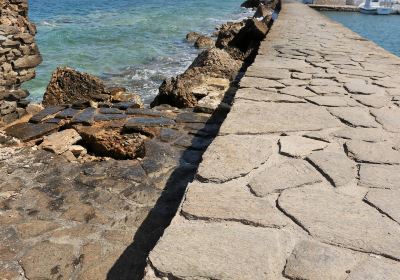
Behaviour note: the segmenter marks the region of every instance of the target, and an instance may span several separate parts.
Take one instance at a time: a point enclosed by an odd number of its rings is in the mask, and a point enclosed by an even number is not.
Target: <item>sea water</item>
[[[24,84],[24,88],[28,89],[31,93],[31,98],[35,100],[41,100],[52,73],[59,66],[69,66],[98,76],[106,80],[108,84],[123,86],[134,92],[138,92],[146,102],[151,101],[157,93],[159,86],[164,79],[184,71],[191,63],[199,51],[185,41],[186,34],[191,31],[195,31],[211,35],[217,26],[229,20],[238,20],[251,15],[251,11],[239,7],[242,0],[83,0],[29,0],[30,8],[29,15],[31,20],[36,23],[38,31],[36,40],[43,57],[43,63],[37,67],[37,77],[33,80]]]
[[[324,11],[323,14],[347,27],[365,38],[374,42],[388,51],[400,56],[400,15],[368,15],[355,12],[342,12]]]

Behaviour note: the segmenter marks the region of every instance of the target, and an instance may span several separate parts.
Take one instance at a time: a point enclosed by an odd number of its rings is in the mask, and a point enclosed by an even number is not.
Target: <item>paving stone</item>
[[[371,109],[371,114],[375,117],[377,122],[381,124],[385,130],[392,132],[400,132],[400,108],[384,108],[380,109]]]
[[[359,185],[366,187],[374,188],[387,189],[400,190],[400,166],[396,165],[391,166],[387,165],[365,164],[361,164],[360,167],[359,174],[360,180]]]
[[[306,130],[319,130],[324,128],[337,127],[341,126],[340,122],[328,113],[325,109],[315,105],[299,103],[297,104],[289,103],[264,103],[249,101],[239,100],[235,102],[230,113],[230,117],[224,121],[220,130],[221,134],[233,133],[244,134],[251,134],[275,132],[301,131]]]
[[[243,89],[239,89],[235,96],[236,100],[241,99],[256,101],[273,102],[295,103],[304,103],[305,101],[301,99],[294,96],[279,94],[273,91],[262,90],[246,88],[241,88]]]
[[[181,113],[177,115],[176,120],[177,123],[206,123],[209,121],[210,117],[211,116],[207,114],[193,113],[187,112],[189,113]]]
[[[309,80],[313,77],[312,74],[302,73],[298,73],[294,72],[296,73],[292,73],[291,77],[294,79]]]
[[[57,130],[59,126],[57,124],[47,123],[31,124],[33,123],[18,123],[6,129],[7,136],[8,135],[17,138],[25,142],[28,141],[39,138],[43,137],[43,136],[48,134]]]
[[[204,155],[204,159],[198,170],[198,176],[203,180],[218,182],[222,182],[237,178],[247,174],[254,169],[259,167],[263,163],[267,161],[272,152],[273,146],[276,142],[272,137],[268,136],[256,135],[252,136],[246,135],[229,135],[225,136],[220,136],[214,139]]]
[[[345,89],[343,87],[333,86],[310,86],[307,88],[316,94],[321,95],[343,95],[347,93]]]
[[[391,260],[380,258],[370,258],[358,266],[353,269],[346,280],[395,280],[400,278],[400,266],[399,262],[396,262]]]
[[[75,144],[82,139],[80,135],[73,129],[67,129],[62,131],[54,133],[48,136],[44,137],[41,147],[46,150],[51,151],[57,154],[61,154],[67,151],[71,146]]]
[[[311,86],[341,86],[341,84],[333,80],[329,79],[320,79],[316,78],[311,80],[310,83]]]
[[[289,71],[285,69],[273,69],[259,66],[255,63],[249,67],[246,72],[246,76],[249,77],[258,77],[266,79],[276,80],[285,79],[289,79],[291,75]]]
[[[280,151],[281,154],[286,155],[293,157],[304,157],[310,154],[314,151],[324,149],[328,144],[325,142],[315,140],[299,136],[287,136],[279,139]]]
[[[240,83],[240,87],[243,88],[255,88],[262,89],[277,88],[277,89],[286,87],[283,84],[277,81],[273,80],[260,78],[252,77],[245,77],[241,79]]]
[[[316,96],[316,94],[309,90],[303,87],[291,86],[280,90],[280,93],[294,96],[299,97],[307,97]]]
[[[348,279],[349,274],[362,260],[368,258],[349,250],[343,249],[312,241],[300,241],[294,249],[285,266],[284,275],[291,279],[304,279],[315,280],[319,279],[330,280],[343,280]]]
[[[288,188],[294,188],[305,185],[321,182],[323,178],[308,162],[298,159],[292,159],[279,156],[274,156],[252,176],[249,182],[249,187],[256,196],[263,197],[269,194],[279,192]]]
[[[285,251],[294,246],[284,232],[274,229],[247,226],[236,223],[218,223],[194,222],[184,221],[176,225],[173,230],[167,230],[164,235],[150,255],[149,259],[153,267],[156,267],[159,272],[181,279],[280,279],[285,263]]]
[[[372,143],[367,142],[363,141],[354,140],[346,142],[346,147],[350,156],[354,158],[357,162],[389,164],[400,164],[400,151],[394,150],[393,145],[388,142]]]
[[[87,125],[93,124],[94,120],[94,117],[96,113],[96,109],[91,107],[85,109],[78,114],[73,117],[72,119],[72,123],[81,123]]]
[[[400,240],[398,237],[400,233],[400,228],[398,224],[380,213],[356,197],[341,193],[323,184],[314,186],[285,190],[277,201],[280,207],[315,238],[323,242],[368,253],[383,255],[398,259],[400,254]]]
[[[246,181],[238,179],[222,184],[204,184],[196,182],[189,185],[182,211],[187,218],[194,217],[198,219],[217,221],[221,220],[234,221],[256,226],[281,228],[286,225],[288,221],[268,199],[257,197],[250,193],[246,186]]]
[[[400,201],[400,187],[396,190],[392,190],[380,189],[382,190],[374,189],[369,191],[364,200],[386,214],[391,218],[396,221],[400,224],[400,206],[398,202]]]
[[[29,121],[32,123],[38,123],[40,122],[47,117],[48,117],[59,112],[66,108],[63,106],[51,106],[47,107],[38,113],[31,117],[31,118]]]
[[[56,279],[70,279],[74,270],[75,255],[73,253],[73,246],[69,245],[57,244],[49,242],[40,242],[31,248],[21,259],[21,264],[24,269],[25,274],[28,279],[46,279],[50,274]]]
[[[380,87],[374,85],[368,84],[364,81],[358,79],[353,81],[348,82],[344,85],[348,92],[355,94],[371,95],[372,94],[385,94],[385,90]]]
[[[377,127],[378,125],[370,114],[368,109],[357,107],[341,107],[339,108],[329,108],[328,111],[332,114],[337,117],[345,123],[351,126],[358,127]]]
[[[126,112],[126,114],[133,115],[142,115],[160,117],[168,117],[169,114],[168,113],[156,110],[143,108],[128,108]]]
[[[381,95],[376,94],[372,95],[364,95],[354,96],[352,97],[360,103],[366,106],[376,108],[380,108],[388,106],[389,103],[390,105],[390,98],[385,95]]]
[[[326,178],[333,186],[338,187],[344,186],[350,183],[355,180],[356,174],[356,167],[355,163],[344,154],[344,152],[336,152],[320,151],[316,151],[306,158],[315,166],[317,170],[323,174]]]
[[[212,141],[212,139],[210,138],[198,137],[190,135],[185,135],[173,143],[175,145],[187,148],[189,148],[197,150],[205,150]]]
[[[321,106],[332,107],[336,107],[357,106],[357,102],[347,97],[341,96],[315,96],[313,97],[307,97],[306,100],[310,102]]]
[[[385,141],[389,139],[390,139],[390,135],[384,130],[377,128],[359,128],[361,127],[354,128],[350,127],[346,127],[341,129],[340,129],[332,133],[335,137],[344,138],[342,139],[360,140],[370,142],[378,142]]]
[[[286,86],[305,86],[309,84],[309,81],[305,80],[293,79],[282,79],[284,80],[279,80],[279,84],[280,83]]]

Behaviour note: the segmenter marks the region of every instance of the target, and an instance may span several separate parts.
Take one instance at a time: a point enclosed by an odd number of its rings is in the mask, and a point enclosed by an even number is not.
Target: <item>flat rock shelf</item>
[[[217,136],[204,154],[195,179],[189,186],[177,214],[148,258],[145,279],[338,279],[349,280],[382,279],[393,280],[400,279],[400,186],[399,182],[400,146],[400,59],[305,5],[292,1],[284,1],[278,18],[267,37],[262,43],[255,61],[242,79],[232,107]]]

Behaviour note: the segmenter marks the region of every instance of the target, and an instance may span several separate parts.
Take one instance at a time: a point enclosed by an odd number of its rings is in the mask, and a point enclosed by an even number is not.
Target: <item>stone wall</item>
[[[26,113],[25,108],[29,102],[24,99],[30,94],[28,92],[20,89],[21,84],[26,81],[33,79],[35,76],[35,68],[42,60],[40,53],[34,39],[36,32],[36,26],[28,20],[28,0],[0,0],[0,95],[0,126],[11,122],[17,119]]]

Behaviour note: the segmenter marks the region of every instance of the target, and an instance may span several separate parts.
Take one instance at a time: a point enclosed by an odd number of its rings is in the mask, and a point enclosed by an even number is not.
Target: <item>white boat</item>
[[[361,13],[368,14],[377,14],[377,10],[379,6],[379,2],[371,2],[371,0],[366,0],[365,2],[359,5],[359,10]]]
[[[392,0],[384,0],[379,2],[377,1],[366,0],[365,2],[359,5],[359,11],[362,13],[366,14],[389,15],[395,13],[395,11],[393,8],[393,4]]]

